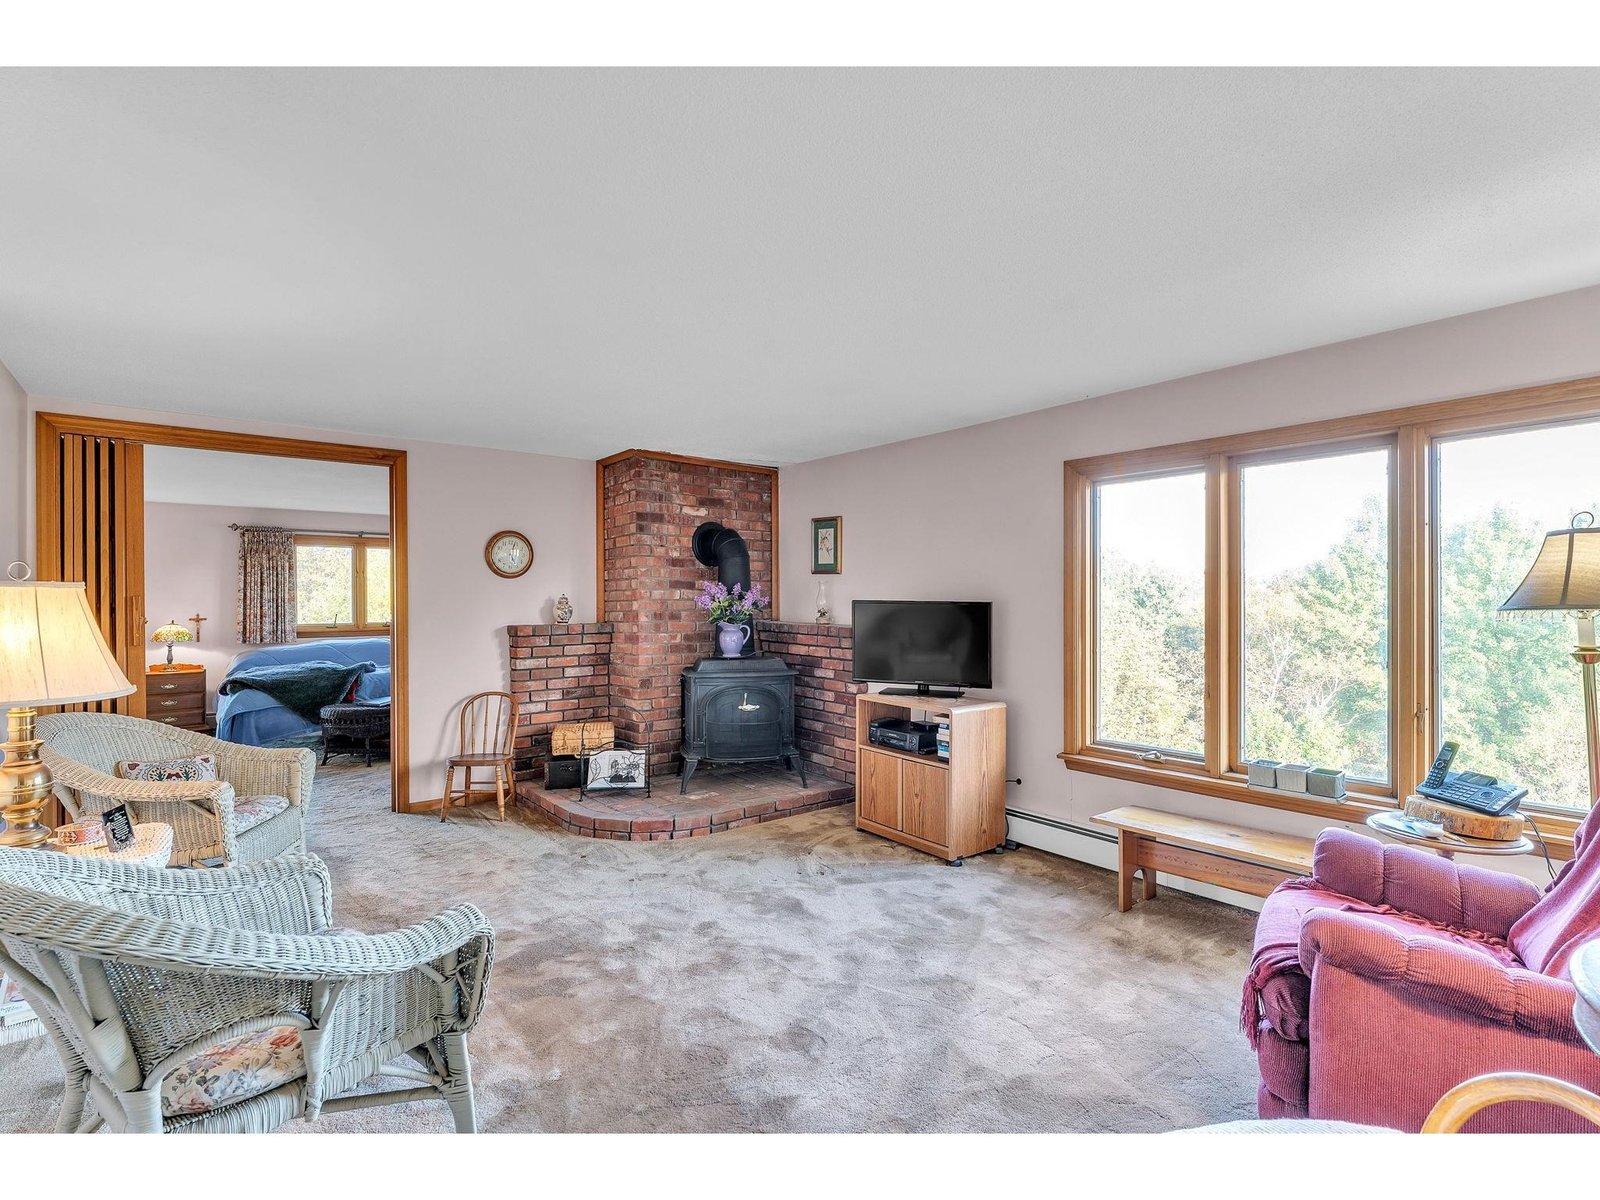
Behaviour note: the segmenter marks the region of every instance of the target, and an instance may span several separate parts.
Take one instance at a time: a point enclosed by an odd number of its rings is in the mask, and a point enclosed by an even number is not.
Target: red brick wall
[[[750,550],[752,579],[772,591],[774,476],[770,472],[633,455],[603,466],[602,548],[604,568],[604,619],[614,630],[611,659],[611,715],[623,740],[650,746],[653,772],[672,770],[682,741],[679,671],[713,651],[712,628],[692,601],[701,581],[716,575],[693,558],[692,531],[703,521],[716,520],[742,534]]]
[[[516,746],[516,778],[542,778],[543,767],[549,755],[549,730],[560,721],[608,719],[610,708],[610,662],[614,627],[606,622],[509,626],[511,692],[518,698],[520,721]]]
[[[798,671],[796,682],[796,742],[804,758],[838,779],[849,781],[855,777],[855,696],[866,690],[864,685],[850,682],[854,629],[848,625],[764,621],[759,623],[763,651],[778,655]]]

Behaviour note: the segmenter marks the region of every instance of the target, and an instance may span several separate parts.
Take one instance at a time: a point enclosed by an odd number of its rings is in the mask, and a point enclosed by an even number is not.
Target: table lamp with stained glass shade
[[[190,642],[193,638],[187,627],[170,622],[161,626],[152,634],[151,641],[155,644],[160,644],[166,647],[167,655],[164,670],[174,670],[173,649],[174,644]]]
[[[1535,560],[1521,584],[1499,608],[1499,612],[1546,612],[1569,611],[1577,614],[1578,643],[1571,656],[1581,667],[1585,706],[1586,736],[1590,800],[1600,796],[1600,710],[1597,706],[1596,665],[1600,663],[1600,646],[1596,645],[1595,615],[1600,609],[1600,529],[1594,526],[1594,514],[1582,511],[1573,517],[1571,527],[1548,532]]]
[[[72,704],[119,697],[135,691],[110,651],[90,609],[83,583],[34,582],[14,577],[0,583],[0,707],[8,708],[8,741],[0,747],[5,759],[0,765],[0,815],[6,823],[0,846],[35,847],[47,841],[51,831],[39,821],[54,789],[51,773],[38,757],[39,742],[35,736],[36,704]]]

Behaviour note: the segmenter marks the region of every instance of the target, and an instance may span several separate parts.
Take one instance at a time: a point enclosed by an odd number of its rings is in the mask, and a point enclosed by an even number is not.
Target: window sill
[[[298,628],[296,638],[300,641],[320,640],[328,638],[387,637],[391,635],[391,626],[379,626],[370,628],[348,627],[333,627],[329,628],[311,627]]]
[[[1393,800],[1351,793],[1342,803],[1294,794],[1269,792],[1252,788],[1239,776],[1217,778],[1140,763],[1132,763],[1089,754],[1064,752],[1058,755],[1068,769],[1137,783],[1309,815],[1343,823],[1363,823],[1370,814],[1396,809]],[[1572,836],[1578,820],[1557,814],[1542,814],[1537,817],[1553,860],[1567,860],[1573,856]]]

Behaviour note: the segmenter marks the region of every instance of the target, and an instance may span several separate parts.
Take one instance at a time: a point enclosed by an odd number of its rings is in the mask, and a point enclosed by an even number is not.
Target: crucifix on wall
[[[197,645],[200,641],[200,627],[203,622],[208,619],[201,616],[197,613],[188,619],[194,626],[195,632],[195,636],[194,640]]]

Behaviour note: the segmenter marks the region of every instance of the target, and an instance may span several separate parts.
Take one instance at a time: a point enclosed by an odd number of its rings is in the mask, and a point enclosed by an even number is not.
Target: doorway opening
[[[135,693],[94,707],[182,725],[244,745],[312,745],[332,778],[370,790],[385,778],[392,811],[410,812],[407,670],[407,549],[405,453],[396,450],[43,413],[36,420],[38,576],[86,583],[91,606]],[[323,725],[321,699],[343,708]]]

